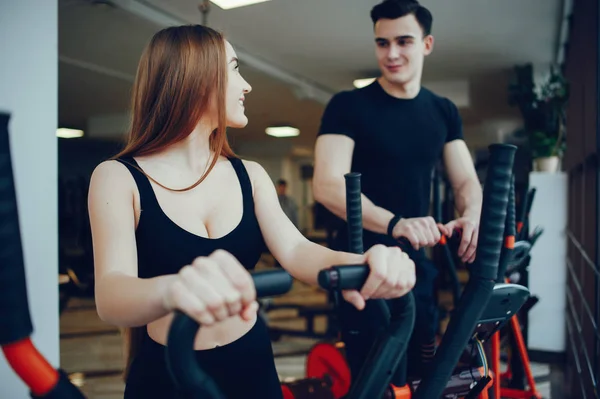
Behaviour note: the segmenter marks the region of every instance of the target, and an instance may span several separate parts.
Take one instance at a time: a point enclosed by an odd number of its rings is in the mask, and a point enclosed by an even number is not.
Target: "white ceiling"
[[[470,86],[471,107],[461,110],[467,123],[481,122],[483,118],[499,118],[511,112],[506,105],[505,91],[509,69],[516,64],[530,62],[537,66],[546,66],[556,59],[563,0],[422,0],[434,15],[433,33],[435,38],[434,52],[426,61],[424,80],[426,84],[468,79]],[[369,16],[370,9],[379,0],[272,0],[267,2],[232,10],[224,10],[212,5],[207,24],[224,32],[239,52],[250,55],[280,74],[307,82],[310,86],[328,93],[350,88],[354,79],[376,73],[371,22]],[[60,0],[59,19],[59,120],[61,125],[85,127],[90,117],[127,112],[130,87],[142,49],[154,32],[163,27],[160,21],[186,23],[201,23],[202,17],[197,7],[202,0],[113,0],[115,7],[94,5],[92,0]],[[272,123],[289,122],[299,126],[303,134],[290,142],[310,146],[314,138],[323,108],[323,102],[299,99],[297,89],[267,73],[246,66],[242,72],[254,88],[247,101],[250,125],[234,135],[240,140],[273,140],[264,135],[264,128]]]

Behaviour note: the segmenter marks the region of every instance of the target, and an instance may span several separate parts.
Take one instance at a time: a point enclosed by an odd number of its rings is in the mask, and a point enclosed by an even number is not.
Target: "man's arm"
[[[445,144],[443,154],[445,166],[455,197],[455,205],[459,215],[459,219],[452,221],[446,225],[447,229],[452,230],[459,227],[462,229],[462,237],[458,252],[464,262],[471,262],[474,260],[478,237],[479,224],[482,204],[482,188],[475,170],[474,164],[471,156],[466,144],[463,140],[454,140]]]
[[[346,200],[344,175],[350,171],[354,142],[351,138],[342,135],[330,134],[320,135],[317,140],[315,152],[315,166],[313,182],[313,192],[315,199],[337,216],[346,221]],[[392,227],[392,234],[394,238],[405,237],[416,250],[437,244],[441,237],[440,230],[445,231],[445,227],[436,225],[434,219],[429,217],[401,219]],[[363,227],[367,230],[382,234],[387,234],[389,224],[395,215],[390,211],[376,205],[363,194],[361,194],[362,204]]]
[[[354,145],[354,141],[347,136],[335,134],[326,134],[318,137],[315,149],[315,164],[313,182],[313,193],[316,200],[337,216],[346,221],[345,179],[344,175],[350,172]],[[363,228],[381,234],[387,234],[388,224],[395,214],[385,209],[377,206],[362,193],[362,204]]]

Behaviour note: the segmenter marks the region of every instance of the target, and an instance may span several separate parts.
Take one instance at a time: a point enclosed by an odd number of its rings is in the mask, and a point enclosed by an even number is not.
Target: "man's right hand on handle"
[[[421,248],[435,246],[441,238],[441,233],[449,237],[451,234],[445,226],[436,222],[432,217],[420,217],[416,218],[411,218],[401,219],[397,222],[392,231],[393,237],[397,240],[404,236],[411,244],[415,250],[419,250]]]
[[[202,325],[210,325],[237,315],[248,321],[255,317],[259,305],[256,301],[256,292],[251,275],[238,261],[235,257],[227,252],[219,250],[206,257],[196,258],[191,264],[182,268],[167,289],[163,298],[163,305],[168,312],[178,309]]]

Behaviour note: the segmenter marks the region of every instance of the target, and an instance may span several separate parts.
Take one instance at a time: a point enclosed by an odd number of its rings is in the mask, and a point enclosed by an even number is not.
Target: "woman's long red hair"
[[[141,156],[154,154],[188,137],[203,117],[214,117],[211,113],[216,112],[217,127],[210,137],[210,147],[214,154],[229,157],[236,156],[228,143],[226,135],[226,100],[227,64],[224,37],[218,32],[202,25],[187,25],[166,28],[156,33],[146,47],[140,59],[132,93],[132,119],[125,147],[111,159],[129,156]],[[126,329],[126,357],[125,378],[146,333],[145,326]],[[218,156],[214,156],[209,168],[192,187],[198,185],[210,172],[218,160]]]

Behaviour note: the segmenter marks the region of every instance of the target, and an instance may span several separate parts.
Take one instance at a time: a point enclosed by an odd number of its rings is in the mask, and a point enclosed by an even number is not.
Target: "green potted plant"
[[[552,67],[548,78],[537,88],[533,76],[533,68],[531,64],[514,67],[515,81],[509,88],[509,104],[518,107],[523,118],[524,125],[521,133],[526,136],[533,161],[535,170],[542,171],[557,171],[560,160],[564,154],[566,143],[565,137],[566,131],[566,109],[569,93],[568,83],[558,69]]]

